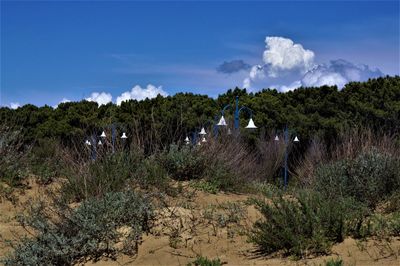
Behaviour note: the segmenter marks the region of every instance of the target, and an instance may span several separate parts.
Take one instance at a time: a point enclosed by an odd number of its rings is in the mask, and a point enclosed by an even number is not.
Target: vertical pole
[[[97,146],[96,140],[96,136],[94,135],[92,135],[91,143],[92,149],[91,158],[93,161],[96,160],[97,155],[96,144]]]
[[[217,137],[218,135],[218,125],[217,127],[218,120],[219,118],[217,114],[215,117],[213,130],[214,132],[213,137]]]
[[[114,155],[115,151],[115,143],[116,135],[115,128],[115,124],[112,124],[112,152]]]
[[[284,166],[284,188],[286,191],[288,179],[288,154],[287,150],[288,142],[288,128],[286,124],[285,128],[284,139],[285,145]]]
[[[197,143],[197,136],[196,132],[193,132],[192,135],[192,145],[196,145]]]
[[[236,130],[239,129],[239,96],[236,96],[235,101],[235,105],[234,122],[234,126]]]

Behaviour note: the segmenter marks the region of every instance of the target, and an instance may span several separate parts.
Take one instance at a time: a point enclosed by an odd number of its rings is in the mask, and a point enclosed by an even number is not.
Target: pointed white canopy
[[[229,127],[228,130],[227,134],[230,135],[232,134],[231,129]]]
[[[203,143],[207,142],[207,141],[205,137],[203,137],[202,140]]]
[[[295,142],[299,142],[299,140],[297,136],[295,136],[294,141]]]
[[[202,135],[206,135],[207,134],[204,127],[203,126],[199,134]]]
[[[279,141],[279,139],[278,135],[276,135],[274,140],[277,141]]]
[[[187,135],[184,141],[186,142],[189,142],[190,141],[188,136]]]
[[[86,145],[90,146],[91,144],[89,140],[86,140],[85,143]]]
[[[121,137],[121,139],[127,139],[126,133],[124,131]]]
[[[105,138],[106,136],[105,132],[103,131],[101,135],[100,136],[100,137]]]
[[[98,145],[102,145],[102,143],[100,139],[98,142]]]
[[[224,116],[221,116],[221,117],[217,125],[220,126],[227,126],[227,124],[225,120]]]
[[[253,129],[257,128],[254,123],[253,119],[251,117],[248,124],[246,127],[248,129]]]

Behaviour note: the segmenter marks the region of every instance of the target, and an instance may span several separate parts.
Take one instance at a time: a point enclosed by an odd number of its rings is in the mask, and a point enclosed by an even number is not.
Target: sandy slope
[[[258,258],[254,252],[254,246],[247,242],[246,232],[254,221],[260,218],[259,212],[252,206],[244,203],[250,195],[223,194],[214,195],[198,191],[189,191],[177,199],[171,199],[168,203],[168,207],[158,210],[158,218],[154,228],[150,234],[144,236],[137,257],[119,256],[116,261],[108,260],[103,260],[96,262],[89,262],[85,265],[185,265],[195,259],[198,254],[210,258],[219,258],[229,265],[324,265],[329,258],[341,257],[347,265],[400,265],[400,238],[396,239],[389,245],[378,244],[371,240],[361,246],[353,239],[347,239],[343,242],[334,246],[331,255],[298,261],[294,261],[289,258]],[[43,196],[43,189],[31,182],[31,188],[24,193],[18,196],[19,200],[16,206],[4,200],[0,204],[0,234],[9,239],[13,237],[12,231],[19,233],[25,233],[13,218],[17,212],[21,211],[23,206],[36,197]],[[0,259],[9,249],[0,244]],[[228,219],[240,218],[239,222]]]

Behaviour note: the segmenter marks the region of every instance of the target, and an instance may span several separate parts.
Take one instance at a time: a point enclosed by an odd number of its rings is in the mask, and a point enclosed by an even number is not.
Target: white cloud
[[[243,82],[244,87],[251,89],[253,83],[264,80],[265,78],[276,79],[286,76],[297,75],[302,75],[315,66],[314,59],[314,52],[303,48],[302,44],[296,44],[290,39],[282,37],[277,37],[267,36],[265,40],[266,48],[263,54],[263,65],[256,65],[252,67],[247,78]]]
[[[317,66],[313,69],[307,72],[302,79],[301,82],[303,86],[307,87],[329,85],[327,86],[332,86],[336,85],[340,89],[344,87],[345,84],[351,81],[364,81],[369,78],[373,78],[378,77],[384,74],[378,69],[372,70],[366,65],[357,65],[352,63],[345,60],[339,59],[341,60],[333,60],[328,64],[322,64]]]
[[[263,59],[264,63],[268,66],[267,72],[270,77],[276,77],[287,71],[291,72],[291,71],[295,70],[299,71],[304,74],[306,72],[314,66],[314,51],[304,49],[301,44],[295,44],[291,39],[280,37],[266,37],[265,41],[266,45],[266,49],[263,54]]]
[[[162,86],[157,87],[151,84],[148,84],[146,88],[142,88],[142,87],[138,85],[134,86],[131,90],[123,93],[119,96],[118,96],[116,101],[117,105],[119,105],[124,101],[130,100],[131,99],[135,99],[139,101],[144,99],[149,98],[149,99],[154,98],[159,94],[162,96],[168,96],[167,92],[165,92],[162,88]]]
[[[58,108],[58,105],[62,103],[72,102],[68,99],[67,98],[63,98],[57,105],[53,106],[54,109]]]
[[[17,102],[11,102],[9,106],[10,106],[11,109],[16,109],[22,106]]]
[[[342,59],[337,60],[333,60],[326,64],[316,64],[314,61],[315,55],[313,51],[305,49],[301,44],[295,44],[291,39],[280,37],[267,37],[265,38],[266,48],[263,54],[263,65],[256,65],[252,67],[248,75],[243,81],[243,86],[248,89],[253,90],[257,87],[274,87],[281,91],[285,92],[300,87],[316,87],[325,85],[332,86],[336,85],[340,89],[347,83],[351,81],[364,81],[370,78],[382,76],[384,74],[378,69],[371,70],[369,66],[361,64],[357,65]],[[273,86],[270,84],[281,84]]]
[[[112,96],[110,93],[100,92],[102,93],[94,92],[93,92],[90,97],[86,98],[87,101],[91,101],[96,102],[100,105],[98,106],[104,105],[110,102],[112,102]]]

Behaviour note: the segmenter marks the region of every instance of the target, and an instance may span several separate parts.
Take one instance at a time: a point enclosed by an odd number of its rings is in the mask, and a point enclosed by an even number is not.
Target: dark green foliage
[[[342,259],[338,258],[336,259],[330,259],[326,262],[326,266],[343,266],[344,264]]]
[[[160,161],[172,178],[178,180],[182,181],[183,180],[198,179],[202,177],[206,168],[206,162],[204,158],[199,155],[196,149],[186,146],[180,147],[176,145],[171,145],[169,151],[163,153],[160,157]]]
[[[373,149],[362,153],[354,159],[345,159],[325,165],[321,166],[316,170],[313,187],[325,195],[329,198],[352,197],[361,202],[366,204],[373,209],[379,202],[390,197],[392,193],[400,188],[400,159],[388,154],[384,154]]]
[[[186,264],[189,266],[221,266],[223,264],[219,258],[210,260],[206,257],[200,256],[196,258],[196,260],[191,263]]]
[[[136,254],[142,233],[149,230],[153,216],[153,208],[149,199],[131,191],[126,192],[108,193],[101,199],[91,199],[82,203],[78,208],[72,209],[60,203],[50,210],[42,203],[32,207],[27,216],[21,216],[20,221],[23,226],[36,231],[32,238],[25,238],[16,245],[14,252],[4,260],[4,265],[70,265],[90,259],[95,260],[103,256],[113,257],[119,251],[131,255]],[[123,238],[122,249],[116,245]]]
[[[123,102],[120,106],[109,104],[98,107],[97,103],[87,101],[63,103],[55,109],[48,106],[38,107],[29,104],[15,110],[4,107],[0,108],[0,123],[13,128],[22,128],[22,134],[25,144],[43,138],[54,137],[67,144],[74,143],[77,139],[80,143],[88,135],[97,131],[113,122],[124,124],[128,132],[132,132],[130,141],[138,145],[148,154],[182,140],[188,132],[192,131],[210,119],[214,120],[223,106],[234,101],[236,95],[240,96],[240,104],[248,106],[254,111],[254,120],[257,125],[270,129],[282,129],[286,123],[298,132],[303,142],[317,135],[328,143],[336,137],[340,131],[350,128],[359,127],[369,127],[375,130],[381,130],[390,134],[400,132],[400,76],[372,79],[366,82],[352,82],[346,85],[344,89],[340,91],[335,87],[323,86],[319,88],[302,88],[282,94],[274,89],[266,89],[253,94],[237,88],[222,94],[215,100],[207,96],[179,93],[170,97],[158,97],[141,101],[132,100],[127,102]],[[243,111],[242,118],[247,120],[248,115]],[[246,126],[242,121],[241,126]]]
[[[310,191],[302,191],[297,194],[291,196],[287,195],[283,195],[279,193],[268,199],[267,202],[260,200],[255,201],[264,219],[258,221],[254,224],[254,228],[250,236],[250,240],[257,245],[261,254],[268,255],[281,250],[285,255],[291,255],[298,258],[313,254],[325,254],[329,253],[332,244],[343,241],[344,237],[353,232],[358,230],[363,221],[363,217],[367,214],[354,201],[348,200],[336,201],[324,199],[320,194]]]

